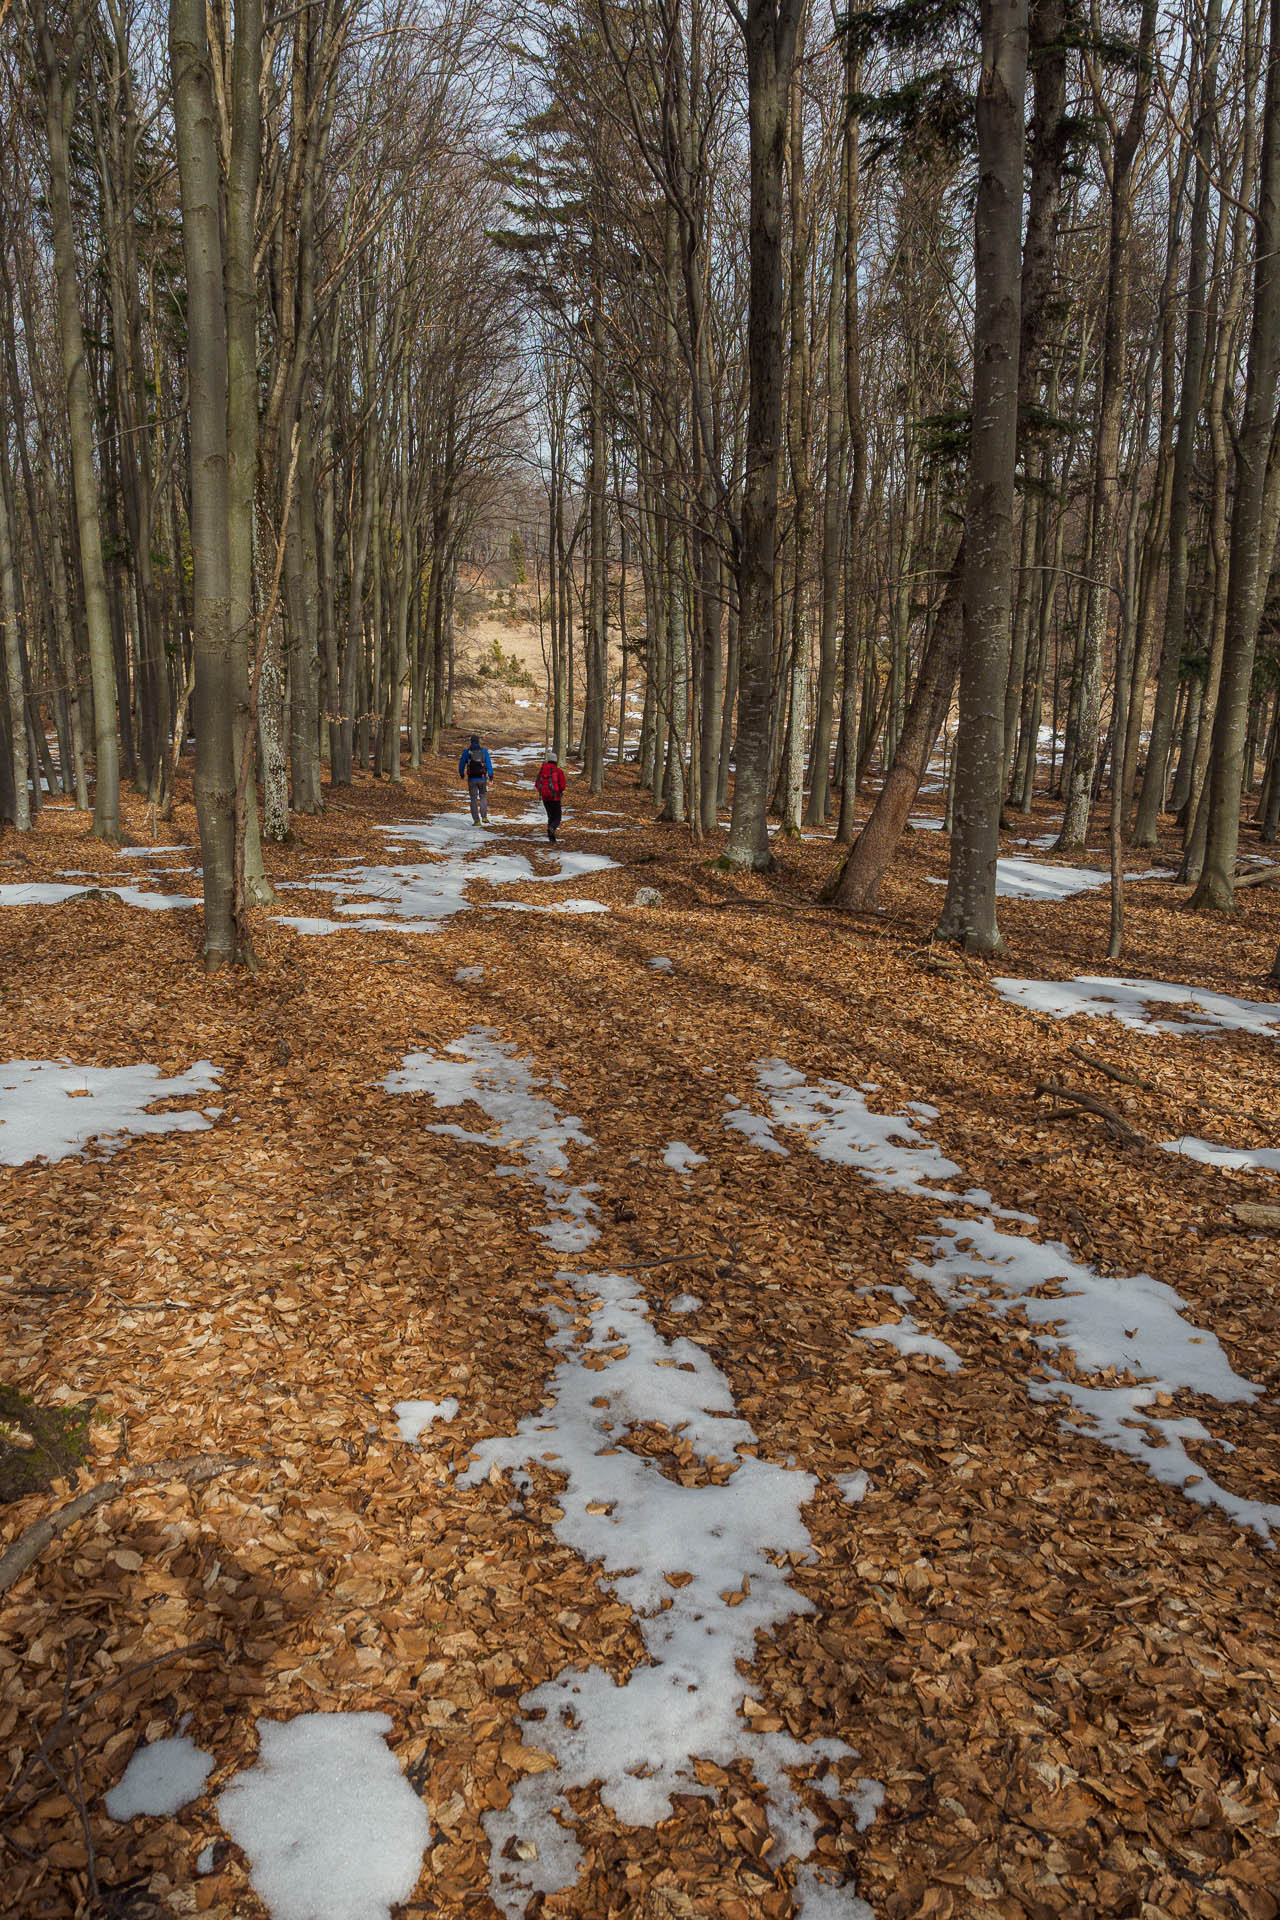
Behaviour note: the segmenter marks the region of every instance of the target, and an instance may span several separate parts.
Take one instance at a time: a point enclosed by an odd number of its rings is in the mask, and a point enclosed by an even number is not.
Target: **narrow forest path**
[[[877,919],[844,919],[809,906],[831,848],[820,836],[785,848],[778,875],[729,880],[685,834],[655,826],[630,770],[613,772],[598,806],[572,781],[560,845],[546,847],[520,745],[502,751],[489,832],[467,820],[447,760],[396,789],[362,780],[272,859],[280,904],[260,918],[257,978],[202,977],[196,915],[97,893],[60,904],[41,888],[197,887],[189,805],[155,854],[90,847],[54,811],[0,870],[0,1150],[4,1380],[43,1402],[96,1403],[86,1485],[130,1464],[211,1454],[243,1461],[203,1483],[138,1484],[63,1534],[0,1600],[3,1905],[25,1915],[191,1913],[356,1920],[387,1913],[677,1916],[1274,1915],[1280,1882],[1274,1536],[1280,1535],[1277,1238],[1234,1217],[1236,1204],[1276,1205],[1280,1006],[1260,983],[1280,932],[1273,889],[1254,888],[1238,921],[1188,926],[1167,883],[1134,888],[1126,978],[1195,990],[1192,1001],[1099,983],[1106,894],[1041,882],[1001,906],[1011,954],[995,968],[936,958],[927,945],[946,851],[941,832],[911,835]],[[55,1491],[0,1509],[7,1540],[50,1508]],[[123,1798],[104,1805],[141,1742],[165,1742]],[[1046,1082],[1091,1095],[1113,1118],[1035,1095]],[[1258,1161],[1211,1165],[1214,1145]]]

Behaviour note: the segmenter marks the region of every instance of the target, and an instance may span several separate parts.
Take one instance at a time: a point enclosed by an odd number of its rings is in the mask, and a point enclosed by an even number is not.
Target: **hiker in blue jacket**
[[[459,776],[467,781],[471,815],[474,824],[488,823],[488,787],[494,778],[493,764],[488,750],[483,748],[478,734],[472,734],[468,748],[464,749],[459,759]]]

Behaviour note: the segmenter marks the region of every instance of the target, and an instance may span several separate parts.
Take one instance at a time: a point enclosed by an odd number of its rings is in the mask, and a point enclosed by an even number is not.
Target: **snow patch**
[[[667,956],[654,956],[648,960],[647,965],[652,970],[669,972],[673,970],[674,962]]]
[[[698,1166],[706,1164],[706,1157],[682,1141],[672,1141],[667,1145],[662,1156],[663,1164],[674,1172],[682,1173]]]
[[[439,1402],[424,1400],[409,1400],[396,1403],[393,1410],[397,1416],[400,1439],[415,1445],[427,1427],[437,1421],[451,1422],[460,1410],[456,1397],[449,1396]]]
[[[756,1062],[756,1083],[768,1098],[769,1118],[764,1118],[735,1105],[726,1116],[725,1124],[742,1132],[767,1151],[787,1153],[773,1132],[774,1125],[802,1132],[813,1154],[825,1161],[852,1167],[876,1185],[931,1198],[939,1189],[923,1183],[947,1179],[961,1170],[933,1143],[922,1138],[911,1121],[901,1115],[871,1113],[861,1091],[830,1079],[814,1083],[776,1057]]]
[[[854,1338],[870,1342],[891,1345],[906,1355],[921,1355],[941,1360],[949,1374],[958,1372],[961,1365],[960,1357],[951,1346],[931,1335],[922,1332],[913,1318],[905,1313],[898,1322],[860,1328],[855,1331]]]
[[[608,911],[604,903],[575,899],[532,910],[524,903],[472,896],[477,883],[492,888],[520,884],[556,882],[602,872],[617,865],[609,856],[556,848],[538,870],[523,854],[485,851],[469,814],[453,813],[378,828],[398,845],[422,849],[429,863],[389,865],[354,863],[333,873],[318,876],[306,883],[309,889],[334,895],[337,914],[356,918],[362,930],[404,927],[417,931],[435,931],[448,920],[478,904],[511,910],[583,913]],[[300,931],[332,931],[341,921],[305,926]],[[371,909],[384,918],[369,919]]]
[[[0,884],[0,907],[58,904],[86,891],[85,887],[53,882],[28,882]],[[104,885],[94,880],[93,890],[113,894],[126,904],[152,911],[168,911],[198,907],[203,903],[199,897],[154,892],[129,885]]]
[[[116,1822],[128,1822],[138,1815],[171,1816],[202,1794],[205,1782],[215,1763],[212,1755],[196,1746],[187,1736],[181,1735],[138,1746],[133,1753],[119,1782],[104,1797],[105,1812]]]
[[[813,1605],[787,1583],[788,1565],[813,1554],[801,1511],[816,1489],[816,1477],[758,1458],[758,1436],[737,1411],[730,1383],[696,1343],[660,1334],[636,1277],[615,1273],[561,1272],[558,1284],[572,1289],[577,1311],[552,1306],[549,1346],[557,1361],[541,1407],[523,1417],[514,1433],[482,1442],[457,1484],[472,1488],[506,1471],[521,1497],[534,1496],[544,1473],[558,1477],[556,1537],[600,1569],[600,1582],[632,1609],[649,1659],[621,1683],[603,1668],[568,1668],[522,1697],[521,1736],[555,1763],[518,1781],[509,1806],[483,1816],[491,1850],[491,1898],[506,1916],[522,1916],[531,1897],[572,1886],[583,1859],[565,1796],[571,1789],[597,1786],[603,1803],[626,1825],[651,1826],[671,1815],[673,1792],[711,1794],[696,1781],[695,1758],[726,1765],[747,1756],[768,1793],[778,1858],[812,1852],[817,1816],[799,1797],[788,1770],[821,1768],[828,1790],[841,1791],[834,1767],[855,1757],[840,1739],[800,1742],[782,1731],[760,1732],[745,1705],[742,1669],[754,1659],[757,1636]],[[519,1165],[498,1171],[530,1176],[560,1213],[576,1195],[576,1219],[594,1239],[585,1188],[565,1186],[564,1156],[569,1146],[590,1144],[576,1119],[559,1115],[527,1061],[486,1029],[475,1029],[447,1051],[453,1058],[415,1054],[385,1083],[391,1091],[428,1091],[445,1107],[476,1101],[494,1131],[475,1135],[444,1123],[431,1130],[512,1149]],[[670,1459],[634,1450],[630,1442],[657,1429],[670,1433]],[[701,1470],[691,1486],[672,1476],[675,1464]]]
[[[834,1480],[843,1498],[847,1504],[859,1504],[863,1501],[870,1486],[869,1476],[864,1469],[837,1475]]]
[[[1204,1164],[1236,1170],[1245,1169],[1280,1174],[1280,1149],[1236,1149],[1214,1144],[1194,1136],[1183,1136],[1177,1140],[1160,1143],[1165,1151],[1181,1155]]]
[[[508,1809],[485,1815],[496,1881],[491,1896],[507,1915],[521,1915],[532,1892],[559,1890],[576,1878],[580,1850],[554,1816],[568,1789],[599,1783],[602,1802],[626,1825],[652,1825],[670,1816],[675,1792],[702,1793],[692,1764],[697,1757],[725,1766],[746,1755],[769,1794],[780,1855],[811,1852],[816,1818],[799,1800],[786,1771],[853,1757],[839,1739],[799,1742],[783,1732],[756,1732],[743,1706],[741,1666],[752,1662],[757,1636],[812,1605],[789,1585],[778,1556],[809,1559],[812,1545],[800,1511],[816,1490],[816,1478],[743,1453],[759,1443],[751,1425],[737,1415],[728,1380],[695,1343],[659,1334],[635,1281],[621,1274],[564,1275],[581,1302],[583,1326],[564,1316],[548,1343],[559,1359],[543,1407],[523,1419],[515,1433],[480,1445],[459,1485],[480,1485],[496,1471],[509,1471],[520,1495],[534,1494],[534,1468],[561,1476],[555,1535],[587,1560],[601,1563],[601,1581],[633,1609],[650,1661],[620,1683],[601,1668],[570,1668],[522,1697],[524,1740],[554,1757],[555,1768],[520,1780]],[[733,1469],[720,1483],[680,1485],[660,1461],[629,1449],[631,1434],[665,1427],[683,1463]],[[535,1840],[539,1858],[529,1863],[506,1862],[504,1850],[512,1839]]]
[[[997,1207],[986,1190],[972,1188],[960,1194],[922,1182],[959,1171],[902,1116],[868,1115],[859,1092],[831,1080],[812,1084],[780,1060],[757,1062],[757,1080],[770,1097],[770,1120],[734,1106],[725,1122],[749,1134],[754,1121],[760,1146],[783,1152],[772,1133],[772,1122],[802,1130],[819,1157],[854,1166],[865,1178],[915,1195],[955,1197],[980,1211],[977,1220],[940,1217],[928,1242],[933,1258],[913,1260],[908,1269],[954,1311],[984,1302],[998,1321],[1017,1311],[1043,1356],[1042,1375],[1028,1383],[1032,1399],[1065,1401],[1069,1422],[1091,1437],[1139,1462],[1160,1482],[1177,1488],[1195,1504],[1217,1508],[1268,1540],[1280,1522],[1280,1507],[1236,1495],[1208,1476],[1187,1453],[1188,1440],[1223,1446],[1198,1419],[1165,1414],[1159,1401],[1182,1391],[1225,1404],[1255,1401],[1264,1389],[1236,1373],[1214,1334],[1183,1318],[1185,1303],[1172,1288],[1146,1274],[1112,1277],[1075,1260],[1063,1245],[1003,1231],[997,1219],[1035,1225],[1035,1218]],[[954,1372],[960,1357],[905,1316],[897,1323],[858,1330],[856,1337],[890,1342],[905,1351],[930,1352]],[[1219,996],[1201,996],[1196,1005],[1218,1023],[1254,1016],[1263,1009],[1241,1002],[1246,1014],[1233,1014]],[[1100,1376],[1106,1384],[1086,1385],[1075,1374]],[[917,1101],[916,1117],[927,1122],[932,1110]],[[1280,1019],[1280,1007],[1266,1007],[1267,1015]],[[1069,1371],[1053,1365],[1054,1357],[1068,1362]],[[1039,983],[1003,982],[1008,988]]]
[[[700,1297],[690,1293],[681,1292],[668,1303],[666,1310],[669,1314],[678,1315],[684,1315],[691,1314],[700,1310],[703,1304]]]
[[[458,967],[453,978],[459,983],[471,983],[476,982],[483,978],[485,969],[479,965]]]
[[[18,1060],[0,1064],[0,1165],[20,1165],[39,1159],[57,1161],[79,1152],[91,1138],[114,1151],[131,1135],[207,1130],[211,1123],[209,1112],[186,1109],[151,1114],[147,1108],[158,1101],[213,1092],[222,1077],[209,1061],[200,1061],[178,1076],[164,1077],[157,1066],[145,1063],[121,1068],[80,1067],[64,1062]]]
[[[1186,1034],[1233,1031],[1280,1038],[1280,1002],[1256,1002],[1187,985],[1133,977],[1078,976],[1064,982],[995,978],[993,985],[1004,1000],[1056,1018],[1067,1018],[1079,1013],[1092,1017],[1113,1017],[1129,1029]],[[1148,1010],[1155,1006],[1181,1009],[1177,1018],[1158,1018]]]
[[[1148,1275],[1107,1276],[1074,1259],[1064,1246],[1004,1233],[987,1220],[940,1219],[934,1260],[911,1262],[912,1276],[927,1281],[949,1307],[964,1307],[985,1299],[998,1319],[1017,1309],[1036,1332],[1033,1340],[1045,1355],[1065,1355],[1079,1373],[1128,1375],[1136,1383],[1089,1387],[1063,1375],[1046,1362],[1049,1383],[1031,1383],[1032,1399],[1065,1399],[1093,1437],[1141,1462],[1158,1482],[1179,1488],[1194,1503],[1218,1508],[1267,1539],[1280,1521],[1280,1507],[1239,1497],[1209,1478],[1185,1451],[1186,1439],[1221,1445],[1199,1420],[1165,1416],[1153,1410],[1159,1396],[1188,1391],[1225,1404],[1255,1401],[1264,1389],[1236,1373],[1215,1336],[1182,1318],[1185,1303],[1173,1289]]]
[[[575,1116],[561,1116],[552,1102],[535,1091],[546,1083],[533,1074],[531,1064],[487,1027],[477,1027],[447,1048],[451,1059],[424,1052],[411,1054],[381,1084],[390,1093],[427,1093],[438,1106],[448,1109],[470,1103],[477,1105],[490,1123],[490,1132],[476,1132],[448,1122],[429,1125],[428,1132],[514,1152],[520,1165],[497,1169],[501,1176],[523,1173],[532,1178],[556,1212],[568,1216],[535,1230],[557,1252],[581,1251],[600,1237],[592,1219],[598,1210],[589,1196],[595,1185],[575,1185],[564,1180],[566,1150],[571,1144],[590,1147],[593,1143]]]
[[[411,1895],[431,1836],[426,1812],[385,1742],[393,1723],[383,1713],[304,1713],[285,1723],[259,1719],[258,1763],[236,1777],[217,1799],[218,1816],[227,1833],[249,1858],[250,1883],[274,1920],[389,1920],[390,1909]]]
[[[798,1871],[795,1877],[793,1915],[795,1920],[874,1920],[873,1909],[850,1891],[819,1875],[815,1870],[805,1867]]]

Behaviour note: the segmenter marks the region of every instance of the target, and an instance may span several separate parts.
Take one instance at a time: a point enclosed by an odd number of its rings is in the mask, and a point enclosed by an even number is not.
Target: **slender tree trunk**
[[[1013,551],[1012,527],[1017,431],[1024,128],[1028,27],[1026,0],[982,0],[982,67],[977,100],[979,184],[974,226],[975,296],[974,377],[963,591],[964,656],[960,676],[960,726],[956,763],[956,818],[940,933],[980,952],[999,947],[995,894],[1003,763],[1003,701],[1009,654]]]
[[[767,869],[771,863],[767,815],[770,785],[770,702],[774,628],[774,582],[783,386],[782,240],[787,108],[797,32],[805,0],[748,0],[745,19],[747,56],[750,190],[748,339],[749,393],[741,538],[738,571],[739,635],[739,715],[732,817],[725,861],[729,867]]]
[[[1114,138],[1110,158],[1110,234],[1100,399],[1094,464],[1092,533],[1089,551],[1089,586],[1076,741],[1062,828],[1056,845],[1059,852],[1080,853],[1085,845],[1098,765],[1103,655],[1110,619],[1119,490],[1119,452],[1124,403],[1124,373],[1133,249],[1132,244],[1133,173],[1149,100],[1156,12],[1155,0],[1144,0],[1137,53],[1138,69],[1133,98],[1125,124]]]
[[[224,262],[227,374],[228,523],[232,668],[236,678],[235,757],[238,770],[252,725],[249,707],[249,654],[254,631],[254,517],[258,467],[258,419],[257,282],[253,265],[261,138],[262,0],[234,0],[234,38],[231,61],[231,141],[225,193]],[[263,868],[255,781],[251,773],[243,794],[244,820],[236,824],[243,843],[244,885],[247,899],[263,904],[275,898]],[[278,659],[272,663],[271,677],[283,699],[283,678]]]
[[[0,614],[4,627],[4,649],[13,791],[13,824],[18,831],[25,832],[31,828],[30,770],[26,721],[26,707],[10,514],[6,486],[0,476]]]
[[[50,213],[57,292],[58,331],[67,397],[74,502],[93,695],[95,761],[94,834],[114,844],[120,837],[119,789],[120,769],[115,669],[95,470],[93,412],[78,288],[70,191],[70,135],[80,70],[86,51],[89,19],[77,2],[72,11],[72,37],[63,63],[41,4],[36,13],[36,39],[44,89],[45,122],[50,156]]]
[[[1261,160],[1255,230],[1254,292],[1243,417],[1237,438],[1224,654],[1214,724],[1206,824],[1207,838],[1203,866],[1191,907],[1230,910],[1234,907],[1234,874],[1244,773],[1244,748],[1260,607],[1260,549],[1268,459],[1274,425],[1280,358],[1280,117],[1280,0],[1270,0]]]
[[[1164,628],[1150,739],[1133,840],[1140,847],[1156,845],[1159,813],[1163,804],[1185,640],[1188,566],[1188,534],[1197,424],[1201,408],[1207,329],[1210,188],[1221,11],[1220,0],[1207,0],[1196,132],[1182,381],[1169,510],[1168,565]]]
[[[205,966],[210,972],[239,958],[234,906],[236,760],[234,743],[241,684],[232,628],[227,425],[227,342],[224,297],[218,138],[203,0],[170,0],[169,35],[187,289],[196,737],[195,793],[201,842],[205,912]]]

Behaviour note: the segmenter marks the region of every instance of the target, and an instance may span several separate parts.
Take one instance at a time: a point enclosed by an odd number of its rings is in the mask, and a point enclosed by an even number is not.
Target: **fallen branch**
[[[1240,1202],[1231,1207],[1231,1214],[1238,1224],[1253,1230],[1280,1232],[1280,1207],[1261,1203]]]
[[[1146,1138],[1109,1104],[1086,1092],[1065,1087],[1057,1082],[1041,1082],[1035,1089],[1035,1098],[1047,1096],[1091,1113],[1100,1118],[1116,1136],[1132,1143],[1144,1146],[1148,1144]]]
[[[1143,1080],[1139,1076],[1102,1059],[1073,1043],[1068,1050],[1073,1057],[1115,1081],[1149,1091],[1155,1091],[1154,1084]]]
[[[1255,886],[1271,884],[1280,884],[1280,865],[1272,865],[1261,869],[1233,876],[1233,888],[1239,890]]]
[[[79,1519],[138,1483],[181,1479],[193,1487],[231,1469],[263,1464],[258,1460],[235,1456],[217,1456],[204,1454],[129,1467],[115,1479],[85,1491],[64,1506],[25,1529],[0,1557],[0,1595],[16,1582],[59,1534]]]

